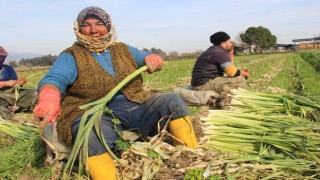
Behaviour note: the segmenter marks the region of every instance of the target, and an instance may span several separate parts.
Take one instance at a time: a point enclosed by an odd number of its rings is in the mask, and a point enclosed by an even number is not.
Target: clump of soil
[[[202,117],[206,117],[208,115],[209,107],[210,106],[201,106],[199,112],[191,117],[191,119],[193,127],[197,140],[200,141],[200,139],[204,136],[203,132],[201,119]]]

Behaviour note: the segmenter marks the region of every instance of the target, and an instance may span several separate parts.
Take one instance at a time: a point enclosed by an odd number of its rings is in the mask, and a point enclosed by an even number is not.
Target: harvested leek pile
[[[254,112],[260,114],[264,114],[268,115],[273,114],[290,114],[315,121],[320,121],[320,103],[309,99],[309,98],[292,94],[284,93],[274,94],[258,92],[255,92],[243,89],[233,89],[232,92],[232,100],[231,105],[235,111],[248,112]]]
[[[44,164],[38,162],[43,162],[44,156],[45,158],[45,153],[42,149],[41,144],[41,140],[38,129],[34,127],[30,126],[15,124],[9,121],[0,119],[0,156],[0,178],[9,179],[18,179],[23,172],[27,172],[30,167],[40,167]],[[38,176],[44,178],[49,175],[48,172],[39,171]]]
[[[303,176],[303,178],[320,178],[320,169],[319,165],[320,161],[320,133],[319,112],[320,104],[304,97],[288,94],[275,94],[259,93],[241,89],[233,91],[231,106],[230,110],[211,110],[207,118],[202,118],[205,136],[203,140],[205,141],[204,146],[209,147],[213,147],[223,152],[231,152],[236,155],[233,157],[225,157],[231,160],[226,167],[228,177],[230,177],[228,170],[229,166],[235,163],[244,162],[252,162],[272,168],[275,172],[271,177],[283,177],[291,173],[295,173]]]

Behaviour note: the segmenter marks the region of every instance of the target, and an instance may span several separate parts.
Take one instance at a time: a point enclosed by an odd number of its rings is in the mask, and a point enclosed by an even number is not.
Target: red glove
[[[41,88],[38,99],[38,103],[35,107],[33,111],[34,115],[38,120],[42,121],[42,128],[46,128],[47,124],[55,122],[56,118],[61,114],[60,101],[60,93],[59,89],[52,85],[45,85]]]
[[[24,85],[27,81],[27,79],[25,78],[21,78],[16,81],[16,85]]]
[[[242,70],[242,76],[243,76],[247,79],[250,75],[249,71],[247,70]]]
[[[148,69],[147,71],[150,73],[154,73],[153,72],[161,70],[163,63],[163,61],[161,57],[155,54],[151,54],[151,55],[145,57],[145,63]]]

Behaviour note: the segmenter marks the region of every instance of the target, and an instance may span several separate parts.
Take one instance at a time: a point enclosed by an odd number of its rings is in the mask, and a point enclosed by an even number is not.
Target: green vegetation
[[[222,179],[224,178],[220,175],[211,175],[208,177],[204,177],[203,175],[205,172],[205,170],[193,169],[189,171],[188,171],[184,179],[185,180],[217,180]]]
[[[30,169],[30,177],[41,177],[45,178],[50,176],[50,170],[43,168],[42,163],[38,163],[44,161],[45,152],[42,150],[41,143],[41,139],[38,131],[34,127],[14,124],[8,121],[0,119],[0,179],[19,179],[20,175],[25,171]]]
[[[248,69],[251,75],[248,81],[250,91],[251,90],[267,92],[283,91],[305,96],[312,98],[312,99],[320,97],[320,85],[318,81],[320,77],[320,74],[315,71],[313,67],[306,62],[300,57],[299,53],[294,52],[292,53],[270,54],[259,55],[245,56],[236,57],[236,65],[243,69]],[[320,58],[318,61],[320,62]]]
[[[175,87],[181,87],[190,85],[191,81],[191,77],[192,71],[195,61],[195,59],[190,59],[192,60],[175,60],[169,61],[165,63],[163,69],[159,72],[151,74],[148,74],[144,76],[145,87],[148,89],[156,89],[165,92],[169,92]]]
[[[24,86],[24,88],[37,88],[37,86],[39,82],[42,78],[48,71],[51,68],[48,66],[36,66],[30,67],[20,66],[15,68],[16,72],[17,72],[18,78],[27,78],[27,82]]]
[[[320,73],[320,52],[318,51],[309,51],[307,52],[301,52],[300,55],[303,59],[311,65],[312,65],[313,68],[319,73]]]

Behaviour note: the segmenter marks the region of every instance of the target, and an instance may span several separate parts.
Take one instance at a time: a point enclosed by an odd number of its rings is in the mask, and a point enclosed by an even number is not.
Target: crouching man
[[[8,55],[7,51],[2,47],[0,45],[0,117],[7,120],[12,119],[14,112],[28,110],[32,110],[37,101],[38,93],[37,89],[26,89],[20,88],[27,82],[27,78],[19,78],[19,80],[15,71],[11,66],[4,64],[5,59]],[[19,95],[17,99],[15,93],[15,87],[19,87]]]

